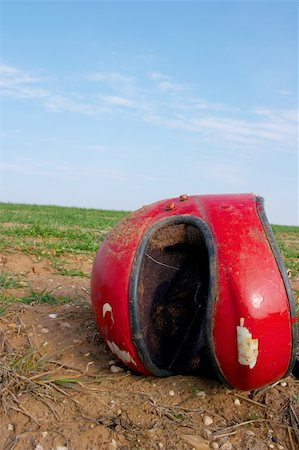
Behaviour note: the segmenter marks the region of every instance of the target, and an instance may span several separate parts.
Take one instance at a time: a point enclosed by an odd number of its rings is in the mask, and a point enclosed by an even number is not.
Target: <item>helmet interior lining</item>
[[[137,294],[139,327],[147,353],[151,361],[157,368],[175,373],[194,372],[199,366],[199,356],[205,344],[205,335],[204,324],[210,281],[209,256],[205,238],[202,231],[192,223],[169,223],[155,230],[150,237],[142,255]]]

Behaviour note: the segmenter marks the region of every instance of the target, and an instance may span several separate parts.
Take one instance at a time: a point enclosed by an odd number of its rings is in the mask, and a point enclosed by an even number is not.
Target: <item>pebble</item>
[[[107,444],[106,449],[107,450],[116,450],[117,448],[117,444],[115,440],[113,438],[111,442],[112,443]]]
[[[42,437],[45,438],[47,437],[48,433],[49,432],[45,431],[43,432],[42,433]]]
[[[212,442],[210,445],[211,449],[215,449],[213,450],[219,449],[219,444],[216,442]]]
[[[14,425],[12,424],[8,424],[7,428],[9,432],[10,431],[14,431]]]
[[[285,448],[281,445],[279,445],[276,447],[280,450],[283,450]]]
[[[204,416],[203,419],[204,425],[207,426],[212,425],[213,423],[213,419],[209,416]]]
[[[40,444],[38,444],[36,445],[34,450],[44,450],[44,447]]]
[[[68,447],[66,446],[58,446],[57,445],[56,450],[68,450]]]
[[[275,447],[273,444],[269,444],[268,447],[272,449],[276,448]]]
[[[71,328],[71,325],[67,322],[61,322],[60,325],[61,328]]]
[[[74,339],[73,342],[75,344],[81,344],[84,342],[80,339]]]
[[[233,448],[231,443],[227,441],[228,442],[225,442],[222,446],[221,444],[220,450],[231,450]]]
[[[246,432],[246,436],[251,437],[249,436],[254,436],[255,434],[253,431],[249,430],[247,431]]]
[[[164,446],[163,443],[159,442],[158,445],[158,446],[161,450]]]
[[[115,365],[116,363],[116,361],[115,360],[111,360],[108,362],[109,366]]]
[[[48,315],[50,319],[51,318],[53,319],[57,318],[57,314],[56,313],[52,313]]]
[[[110,367],[110,371],[113,373],[117,373],[124,372],[124,369],[118,366],[113,365]]]
[[[49,332],[49,329],[47,328],[42,328],[40,331],[45,334]]]
[[[197,397],[201,397],[202,398],[206,397],[206,395],[205,391],[197,391],[196,394]]]
[[[241,406],[241,403],[239,399],[235,399],[234,401],[234,405],[237,406]]]
[[[287,382],[281,382],[280,384],[282,387],[286,387],[287,386]]]
[[[170,391],[169,392],[170,397],[171,396],[175,396],[175,392],[172,390]]]

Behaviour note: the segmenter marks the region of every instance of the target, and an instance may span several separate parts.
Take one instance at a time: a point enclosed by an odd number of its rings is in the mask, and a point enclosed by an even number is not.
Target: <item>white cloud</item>
[[[152,72],[150,75],[150,79],[156,82],[157,82],[157,86],[160,90],[165,91],[170,91],[175,92],[177,93],[186,89],[186,86],[183,85],[175,82],[173,80],[170,76],[157,72]]]
[[[115,96],[102,96],[100,97],[104,102],[105,103],[109,104],[107,105],[118,106],[129,107],[129,108],[137,106],[136,105],[136,103],[130,99],[125,97]]]
[[[120,73],[114,72],[108,73],[100,72],[96,72],[88,75],[87,79],[91,81],[97,82],[101,82],[107,85],[111,86],[111,87],[127,96],[134,96],[137,90],[136,83],[134,77],[124,75]]]
[[[49,91],[42,86],[36,86],[40,83],[44,81],[44,79],[40,77],[33,76],[12,66],[6,65],[0,65],[0,91],[3,96],[7,96],[18,99],[41,99],[49,96],[50,95]]]
[[[284,89],[282,89],[277,92],[279,95],[286,96],[291,96],[295,94],[290,90]]]
[[[70,91],[68,84],[63,84],[64,80],[60,80],[59,91],[64,87],[64,95],[59,95],[47,89],[46,79],[35,76],[8,65],[0,65],[0,88],[3,94],[18,99],[38,100],[43,107],[52,112],[69,112],[101,118],[109,114],[127,114],[131,119],[148,123],[153,125],[165,127],[191,134],[203,143],[209,143],[248,155],[276,151],[297,153],[298,111],[291,109],[276,109],[262,106],[258,106],[251,111],[245,111],[218,103],[199,98],[185,86],[179,84],[169,76],[158,72],[152,72],[149,76],[153,83],[149,86],[144,87],[135,77],[116,72],[96,72],[89,75],[87,80],[98,83],[92,90],[83,91],[82,85],[78,85],[77,90]]]

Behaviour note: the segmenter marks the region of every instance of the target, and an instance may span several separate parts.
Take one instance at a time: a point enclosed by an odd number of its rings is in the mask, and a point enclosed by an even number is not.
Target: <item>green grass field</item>
[[[80,255],[92,259],[102,242],[113,226],[129,213],[125,211],[113,211],[78,208],[0,203],[0,251],[2,255],[16,253],[22,253],[38,260],[46,260],[50,263],[54,273],[71,277],[89,278],[90,274],[70,264],[69,259]],[[273,229],[286,265],[292,280],[299,280],[299,227],[291,227],[274,225]],[[8,289],[25,287],[26,281],[19,273],[4,272],[0,276],[0,301],[13,301],[13,297],[7,294]],[[29,294],[15,300],[27,302],[37,300],[35,296],[40,295],[41,302],[53,302],[53,295],[48,292],[38,294],[31,290]],[[295,281],[294,294],[297,299],[299,292]]]

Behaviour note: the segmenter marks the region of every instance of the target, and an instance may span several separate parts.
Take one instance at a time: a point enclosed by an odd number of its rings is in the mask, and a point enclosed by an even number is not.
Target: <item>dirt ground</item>
[[[27,282],[36,291],[47,290],[58,296],[69,296],[73,301],[56,305],[42,304],[14,304],[0,319],[0,355],[14,355],[34,348],[35,365],[42,364],[39,378],[18,377],[9,388],[5,385],[4,374],[0,374],[0,392],[2,383],[2,403],[4,407],[0,411],[0,448],[4,450],[21,449],[49,450],[144,449],[254,449],[261,450],[269,448],[294,450],[299,448],[299,442],[295,439],[296,420],[299,416],[299,384],[292,376],[258,392],[241,392],[225,387],[217,381],[199,377],[181,376],[165,378],[144,377],[130,372],[115,359],[103,342],[95,326],[89,295],[89,279],[56,275],[50,261],[37,259],[20,253],[2,255],[0,262],[0,271],[20,273],[24,281],[24,288],[12,289],[8,293],[20,298],[28,292]],[[80,255],[69,259],[69,266],[87,273],[91,271],[92,261],[88,256]],[[62,373],[64,382],[60,384],[54,381]],[[299,279],[292,279],[293,287],[299,288]],[[119,367],[119,372],[110,371],[112,365]],[[70,382],[65,382],[66,375]]]

